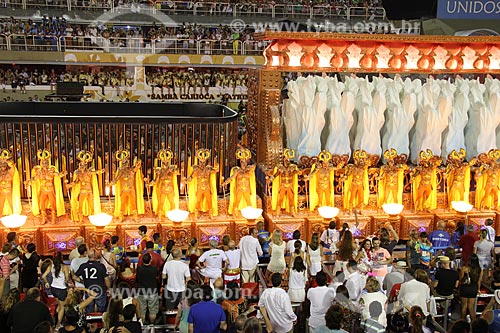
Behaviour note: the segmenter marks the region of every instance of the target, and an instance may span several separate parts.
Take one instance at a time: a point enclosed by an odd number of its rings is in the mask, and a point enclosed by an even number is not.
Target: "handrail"
[[[264,290],[268,289],[267,288],[267,284],[265,279],[263,275],[262,276],[262,271],[260,269],[256,269],[257,273],[259,282]],[[258,268],[263,267],[267,267],[268,264],[262,263],[264,264],[258,264]]]

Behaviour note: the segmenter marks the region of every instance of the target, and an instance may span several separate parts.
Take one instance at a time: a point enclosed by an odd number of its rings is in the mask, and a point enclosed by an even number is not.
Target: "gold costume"
[[[89,165],[93,160],[90,152],[84,151],[80,151],[77,156],[77,158],[80,162],[79,167],[74,173],[72,182],[67,186],[71,188],[71,197],[70,201],[71,207],[71,217],[73,221],[81,221],[84,216],[95,215],[101,213],[101,208],[100,197],[97,174],[102,174],[105,170],[99,170],[97,171],[89,168]]]
[[[255,165],[248,166],[248,162],[251,158],[251,153],[249,149],[245,148],[239,148],[236,153],[236,158],[240,160],[240,166],[236,166],[231,169],[230,177],[225,181],[224,185],[230,184],[230,197],[228,209],[228,213],[231,214],[235,213],[248,206],[256,208],[257,206],[255,170]]]
[[[276,211],[279,214],[283,208],[287,212],[293,214],[297,212],[298,206],[298,175],[300,172],[297,165],[290,162],[291,159],[295,157],[295,150],[286,148],[283,153],[283,163],[280,165],[274,168],[272,176],[272,209]]]
[[[207,165],[207,161],[210,157],[210,151],[207,149],[198,149],[196,152],[197,161],[190,169],[190,175],[187,180],[188,184],[188,188],[189,212],[197,214],[198,211],[205,212],[209,212],[212,217],[218,215],[217,188],[217,180],[218,167],[214,167]]]
[[[426,209],[437,209],[437,168],[442,162],[440,158],[433,155],[432,151],[429,148],[428,150],[420,152],[420,157],[419,164],[415,169],[413,174],[412,183],[414,206],[416,211],[420,211]]]
[[[486,208],[491,209],[500,208],[500,166],[497,161],[500,157],[500,150],[492,149],[487,153],[486,157],[482,158],[480,157],[482,164],[476,176],[476,187],[475,204],[476,208]]]
[[[366,151],[357,149],[353,154],[354,160],[354,165],[347,165],[346,178],[344,182],[343,193],[343,201],[345,210],[368,204],[369,196],[369,188],[368,169],[370,164]]]
[[[179,191],[177,175],[179,175],[176,164],[172,166],[170,162],[173,156],[173,152],[169,149],[161,149],[158,153],[157,159],[161,165],[155,168],[154,180],[149,185],[153,186],[152,199],[153,210],[160,219],[162,215],[165,216],[167,212],[179,208]]]
[[[129,152],[125,150],[120,150],[115,153],[116,158],[119,163],[119,167],[115,173],[115,179],[108,185],[115,185],[115,208],[114,213],[115,217],[121,218],[125,215],[133,215],[144,214],[144,182],[141,169],[142,163],[137,160],[133,167],[129,167]],[[121,206],[125,204],[125,208]]]
[[[20,194],[21,187],[20,186],[20,176],[17,168],[12,160],[12,155],[10,151],[4,148],[0,154],[0,202],[1,216],[16,214],[21,214],[22,208]]]
[[[56,215],[61,216],[65,214],[64,197],[63,197],[61,177],[64,177],[65,173],[59,173],[56,167],[49,164],[51,153],[46,149],[42,151],[38,150],[37,156],[40,161],[40,165],[36,166],[32,169],[32,177],[28,182],[32,187],[32,211],[35,216],[41,215],[45,220],[46,213],[46,209],[51,209],[52,218],[52,222],[55,222]]]
[[[380,173],[378,179],[378,200],[377,205],[381,208],[383,204],[390,203],[395,203],[402,204],[403,191],[404,185],[404,172],[409,168],[404,164],[400,164],[396,165],[394,159],[398,156],[397,152],[394,148],[384,151],[384,157],[388,163],[380,168]]]
[[[452,208],[451,203],[453,201],[462,201],[469,202],[470,178],[470,167],[476,163],[476,159],[472,159],[469,163],[463,161],[466,155],[466,151],[463,148],[458,153],[455,149],[448,155],[448,162],[446,170],[446,182],[448,194],[448,203],[450,208]]]
[[[332,156],[330,152],[323,150],[318,156],[319,163],[313,164],[311,171],[307,179],[309,179],[309,207],[312,212],[317,206],[334,206],[334,183],[335,169],[343,167],[340,165],[336,168],[330,165],[330,163]]]

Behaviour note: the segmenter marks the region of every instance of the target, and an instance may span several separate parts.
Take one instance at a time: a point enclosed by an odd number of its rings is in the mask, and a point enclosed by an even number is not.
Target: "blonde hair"
[[[380,289],[380,282],[375,278],[371,276],[367,279],[366,283],[365,288],[369,292],[378,292]]]
[[[272,237],[272,242],[277,245],[281,245],[283,241],[282,239],[282,235],[280,230],[274,230]]]

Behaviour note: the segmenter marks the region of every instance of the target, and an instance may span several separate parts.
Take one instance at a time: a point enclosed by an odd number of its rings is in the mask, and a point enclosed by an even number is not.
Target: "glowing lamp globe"
[[[387,204],[383,204],[382,207],[385,213],[391,216],[395,216],[400,214],[402,211],[404,207],[404,205],[396,203],[389,203]]]
[[[1,218],[0,219],[3,225],[7,228],[12,229],[16,229],[22,227],[26,222],[27,216],[23,215],[16,214],[12,214],[12,215],[5,216]]]
[[[262,216],[263,209],[251,207],[252,206],[248,206],[242,209],[241,210],[241,214],[244,218],[248,220],[253,221]]]
[[[322,217],[325,219],[332,219],[337,216],[339,212],[339,208],[335,207],[327,206],[323,206],[318,208],[318,211],[321,217]]]
[[[92,215],[88,216],[89,220],[91,224],[97,227],[104,227],[110,224],[113,218],[113,216],[106,213],[99,213],[101,214]]]
[[[168,220],[169,219],[174,222],[181,223],[187,219],[189,215],[189,212],[184,210],[176,209],[169,211],[167,213]]]
[[[473,209],[473,205],[467,202],[463,201],[452,201],[451,204],[452,204],[452,208],[458,212],[462,213],[466,213]]]

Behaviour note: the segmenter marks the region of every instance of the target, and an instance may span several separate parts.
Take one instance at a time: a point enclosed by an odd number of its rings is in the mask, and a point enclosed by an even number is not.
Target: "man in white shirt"
[[[491,241],[491,242],[495,243],[496,232],[494,228],[492,227],[493,223],[493,219],[489,218],[488,217],[485,221],[485,228],[488,232],[487,236],[487,240]]]
[[[346,288],[348,289],[350,300],[354,302],[358,303],[361,296],[361,293],[364,287],[365,283],[363,278],[357,269],[357,261],[350,259],[347,264],[347,269],[349,273],[349,277],[346,281]]]
[[[204,276],[210,278],[210,285],[213,289],[213,283],[216,279],[221,277],[222,273],[222,265],[224,262],[227,267],[229,265],[229,261],[224,251],[217,249],[218,243],[216,240],[210,240],[209,244],[211,248],[209,251],[204,252],[198,260],[198,266],[205,262],[205,267],[200,270],[200,273]]]
[[[234,240],[230,240],[228,244],[229,250],[225,251],[225,253],[228,259],[229,263],[224,272],[224,283],[227,284],[226,281],[238,281],[239,284],[240,276],[240,270],[241,250],[236,248],[236,244],[235,244]]]
[[[326,275],[323,271],[317,272],[316,279],[317,287],[309,289],[307,294],[307,298],[310,302],[310,307],[309,330],[310,333],[315,333],[317,328],[326,324],[325,319],[325,315],[327,311],[332,303],[335,297],[335,291],[331,288],[326,286],[327,280]]]
[[[306,250],[306,242],[300,239],[300,237],[301,235],[299,230],[295,230],[293,233],[292,239],[287,242],[287,252],[291,254],[292,253],[294,252],[295,248],[295,246],[294,245],[297,240],[301,242],[301,249],[304,253]]]
[[[331,221],[328,229],[324,230],[320,237],[321,245],[327,249],[330,249],[331,252],[335,252],[336,243],[339,241],[339,233],[336,229],[336,223],[335,221]]]
[[[281,288],[280,288],[282,280],[280,273],[274,273],[271,278],[273,288],[265,289],[260,298],[258,305],[267,327],[268,332],[283,333],[292,332],[297,319],[297,318],[292,308],[290,299],[287,293]]]
[[[241,251],[241,274],[243,283],[251,282],[255,282],[255,274],[259,261],[258,257],[263,255],[263,251],[258,238],[258,230],[253,227],[249,229],[249,234],[241,238],[239,243],[239,247]]]
[[[404,306],[409,308],[416,305],[421,307],[425,316],[429,315],[430,289],[428,283],[428,278],[427,274],[424,270],[418,269],[414,273],[415,278],[408,281],[402,284],[400,290],[398,297],[398,300],[403,303]]]
[[[166,290],[166,304],[167,310],[172,310],[177,308],[183,293],[186,289],[186,284],[190,279],[190,273],[189,266],[181,260],[182,253],[180,248],[174,247],[172,251],[173,260],[166,261],[162,271],[162,276],[163,280],[167,279]]]
[[[73,275],[77,272],[81,265],[84,263],[88,262],[89,260],[87,253],[87,248],[86,244],[80,244],[77,248],[79,255],[79,257],[72,259],[70,265],[70,270]],[[75,282],[75,287],[79,287],[83,288],[85,287],[83,283],[76,281]]]
[[[70,252],[69,256],[69,260],[70,262],[74,259],[79,257],[80,255],[78,252],[78,246],[84,243],[84,238],[80,236],[79,236],[75,238],[75,248]]]

